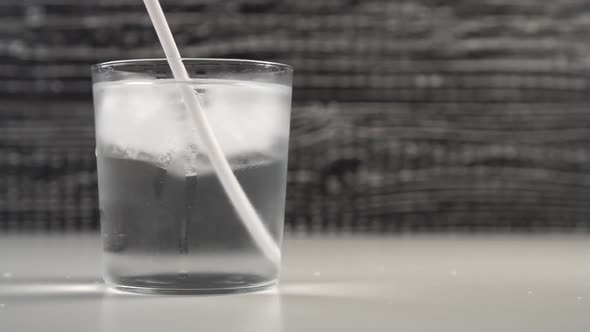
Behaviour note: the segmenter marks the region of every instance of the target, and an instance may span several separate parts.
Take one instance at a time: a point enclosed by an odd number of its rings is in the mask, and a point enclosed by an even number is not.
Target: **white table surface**
[[[0,332],[48,331],[142,331],[242,331],[477,331],[590,331],[590,236],[579,235],[481,236],[400,236],[384,237],[318,236],[312,237],[288,236],[284,248],[283,276],[279,287],[270,291],[238,295],[206,296],[165,296],[125,294],[107,289],[100,280],[100,243],[97,235],[12,235],[0,236]]]

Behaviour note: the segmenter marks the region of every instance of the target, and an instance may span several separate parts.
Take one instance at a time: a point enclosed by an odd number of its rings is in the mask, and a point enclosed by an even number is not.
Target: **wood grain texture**
[[[374,230],[378,231],[482,229],[590,229],[590,208],[586,201],[590,194],[590,48],[590,4],[581,0],[553,1],[523,0],[444,1],[434,0],[390,1],[321,0],[310,1],[246,0],[167,0],[162,2],[183,54],[188,57],[228,57],[271,60],[291,64],[296,68],[286,221],[292,229],[319,230]],[[115,59],[161,57],[162,53],[139,0],[95,0],[73,1],[39,0],[17,1],[7,0],[0,2],[0,228],[84,229],[97,227],[96,182],[89,64]]]

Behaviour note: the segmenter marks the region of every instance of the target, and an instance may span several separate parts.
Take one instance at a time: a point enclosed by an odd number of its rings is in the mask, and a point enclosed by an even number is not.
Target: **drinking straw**
[[[144,0],[144,3],[165,54],[175,80],[182,82],[181,89],[189,114],[194,123],[200,138],[204,144],[207,154],[215,172],[240,219],[258,247],[272,262],[276,263],[280,262],[280,249],[270,234],[236,178],[210,126],[206,115],[202,108],[197,93],[189,84],[190,78],[184,65],[178,49],[160,4],[158,0]]]

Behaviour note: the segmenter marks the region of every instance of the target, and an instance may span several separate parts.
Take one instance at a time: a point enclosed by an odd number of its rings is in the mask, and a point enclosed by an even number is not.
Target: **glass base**
[[[132,276],[113,278],[105,278],[108,285],[120,291],[145,294],[158,294],[181,295],[185,294],[198,295],[225,294],[244,293],[265,290],[271,288],[277,284],[278,280],[274,279],[270,280],[254,275],[218,274],[161,274],[157,275],[150,275]]]

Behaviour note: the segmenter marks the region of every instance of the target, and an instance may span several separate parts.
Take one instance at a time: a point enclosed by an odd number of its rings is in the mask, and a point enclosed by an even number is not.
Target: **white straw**
[[[221,148],[218,143],[199,102],[196,92],[189,84],[181,84],[183,96],[199,135],[206,148],[209,159],[226,193],[247,230],[250,234],[261,251],[274,263],[280,262],[280,249],[268,231],[237,180]],[[174,77],[177,81],[188,82],[190,78],[185,67],[162,9],[158,0],[143,0],[161,44]]]

